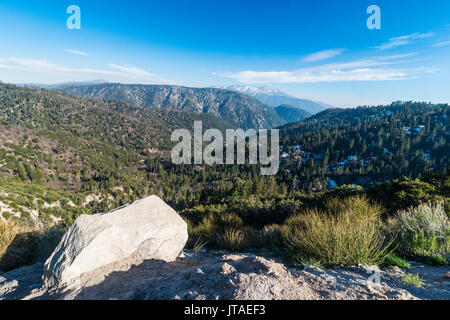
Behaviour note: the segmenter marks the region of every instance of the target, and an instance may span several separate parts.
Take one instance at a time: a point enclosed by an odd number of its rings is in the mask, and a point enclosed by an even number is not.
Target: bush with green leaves
[[[421,288],[423,285],[422,280],[419,275],[419,274],[406,273],[401,276],[401,279],[404,284],[408,286],[413,286]]]
[[[398,212],[394,218],[390,221],[389,230],[391,237],[395,240],[397,247],[397,252],[405,257],[418,258],[432,263],[441,264],[446,264],[446,258],[450,251],[450,222],[441,202],[436,203],[427,203],[414,208]]]
[[[332,199],[327,202],[327,210],[310,209],[288,219],[285,224],[289,231],[286,235],[289,249],[291,253],[291,259],[299,263],[307,259],[317,260],[326,266],[337,265],[350,265],[365,264],[372,265],[381,264],[389,253],[390,243],[386,243],[380,224],[381,207],[370,203],[365,197],[355,196],[343,200]]]
[[[404,269],[410,268],[411,266],[411,264],[407,261],[401,257],[395,254],[396,253],[392,253],[388,255],[387,255],[385,259],[384,264],[385,266],[394,267],[394,266],[397,267]]]
[[[284,246],[285,242],[285,240],[284,233],[286,228],[280,225],[273,224],[265,227],[260,231],[260,236],[261,242],[263,246],[269,249],[276,249]]]
[[[227,250],[233,252],[237,251],[241,251],[247,248],[247,236],[243,230],[231,228],[227,229],[218,235],[217,242],[219,248]]]

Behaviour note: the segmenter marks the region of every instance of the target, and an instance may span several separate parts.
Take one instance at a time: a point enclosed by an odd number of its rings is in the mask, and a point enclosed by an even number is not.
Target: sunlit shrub
[[[231,228],[226,230],[218,236],[217,243],[219,248],[227,250],[232,252],[241,251],[247,247],[247,237],[245,231]]]
[[[0,221],[0,271],[7,271],[38,262],[44,262],[51,254],[60,241],[65,230],[57,226],[43,230],[39,230],[19,223],[14,220]]]
[[[396,239],[397,251],[402,255],[410,257],[418,257],[427,258],[439,264],[445,263],[445,258],[450,251],[450,222],[445,212],[443,204],[439,203],[431,203],[423,204],[417,207],[398,212],[390,221],[388,229],[392,238]]]
[[[299,262],[306,259],[315,259],[326,265],[382,264],[391,244],[385,242],[379,218],[383,210],[377,205],[370,204],[365,197],[356,196],[340,200],[335,199],[329,200],[326,205],[328,209],[324,211],[313,209],[307,210],[288,219],[285,224],[290,230],[287,234],[287,241],[292,260]]]
[[[1,260],[9,246],[13,242],[17,235],[21,233],[23,231],[23,227],[16,221],[11,219],[12,220],[3,221],[5,220],[0,219],[0,260]]]

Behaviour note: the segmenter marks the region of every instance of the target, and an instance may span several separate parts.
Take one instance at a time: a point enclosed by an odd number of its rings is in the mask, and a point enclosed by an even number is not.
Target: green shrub
[[[0,255],[0,271],[9,271],[23,266],[28,264],[32,260],[33,250],[33,243],[32,232],[29,232],[21,226],[16,227],[12,227],[8,232],[7,230],[7,235],[0,236],[3,240],[2,248],[2,252]],[[7,228],[11,228],[10,226]]]
[[[425,259],[439,263],[445,261],[445,257],[450,251],[450,223],[445,211],[442,203],[433,204],[429,203],[420,205],[419,207],[399,212],[390,222],[389,231],[391,237],[396,239],[397,250],[401,255],[414,258]]]
[[[13,214],[9,212],[6,211],[2,213],[3,218],[6,220],[8,220],[12,218],[13,216]]]
[[[188,226],[188,232],[189,236],[188,247],[193,247],[196,241],[200,238],[204,239],[210,243],[214,241],[216,235],[215,228],[214,219],[212,215],[209,215],[205,217],[196,225],[189,220],[186,221]]]
[[[391,244],[386,243],[380,227],[379,218],[382,212],[381,208],[377,205],[371,205],[365,197],[356,196],[341,200],[329,200],[326,206],[329,209],[325,212],[316,209],[308,210],[292,217],[286,221],[286,226],[291,229],[286,235],[289,248],[291,252],[291,257],[295,262],[306,258],[319,260],[325,265],[346,265],[369,264],[379,264],[383,262]]]
[[[283,234],[285,229],[285,228],[279,225],[273,224],[265,227],[261,230],[260,235],[261,241],[264,247],[271,248],[278,248],[283,247],[285,243]]]
[[[211,246],[217,245],[217,235],[224,233],[229,230],[233,229],[239,230],[244,228],[244,222],[237,214],[233,213],[229,213],[225,214],[210,214],[206,216],[196,225],[189,220],[188,221],[188,230],[190,237],[190,244],[192,245],[200,238],[201,238],[208,242]]]
[[[207,245],[208,241],[205,241],[200,238],[198,238],[194,244],[192,249],[193,251],[193,253],[198,253]]]
[[[52,253],[59,243],[66,230],[67,229],[58,226],[54,226],[42,231],[36,231],[33,236],[34,236],[34,249],[33,262],[41,261],[42,262],[48,259]]]
[[[439,266],[443,266],[448,264],[447,258],[443,256],[436,254],[435,255],[423,256],[418,256],[414,257],[414,259],[420,262],[425,263],[430,265]]]
[[[310,266],[322,269],[325,269],[325,267],[321,261],[310,257],[311,258],[307,258],[297,257],[296,261],[294,262],[294,266],[296,267],[305,268],[306,266]]]
[[[389,266],[396,266],[403,269],[410,268],[411,266],[409,262],[395,254],[396,253],[392,253],[388,255],[387,255],[384,262],[384,265]]]
[[[218,236],[217,243],[219,248],[234,252],[240,251],[247,248],[247,238],[245,232],[241,230],[232,228],[226,230]]]
[[[235,213],[228,213],[226,214],[218,215],[214,218],[214,222],[216,229],[221,230],[225,230],[242,228],[244,226],[244,222],[242,218],[241,218]]]
[[[402,274],[401,278],[404,284],[409,286],[422,287],[423,285],[422,281],[419,275],[420,274],[416,274],[408,273],[403,275]]]

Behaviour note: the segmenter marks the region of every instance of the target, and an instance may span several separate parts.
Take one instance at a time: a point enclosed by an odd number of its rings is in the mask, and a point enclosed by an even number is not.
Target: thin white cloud
[[[112,64],[108,65],[115,70],[108,70],[84,68],[72,68],[59,65],[43,60],[14,57],[2,59],[4,63],[0,65],[0,69],[10,69],[30,72],[34,72],[50,74],[67,74],[71,76],[76,75],[86,75],[98,77],[99,76],[112,79],[125,79],[133,81],[167,83],[169,80],[162,79],[157,75],[135,67],[123,67],[119,65]]]
[[[444,41],[433,44],[432,47],[442,47],[450,45],[450,40],[446,41]]]
[[[110,67],[118,70],[125,73],[134,75],[139,76],[156,76],[156,74],[153,74],[146,71],[142,69],[135,67],[131,67],[123,66],[115,64],[109,64]]]
[[[64,68],[52,63],[42,60],[30,59],[24,58],[10,57],[5,59],[7,62],[12,63],[19,67],[27,69],[27,68],[30,69],[42,71],[62,71],[65,69]]]
[[[86,56],[92,56],[92,55],[86,52],[70,49],[66,49],[63,51],[77,55]]]
[[[228,72],[214,73],[214,75],[230,78],[246,84],[281,83],[307,83],[330,82],[359,81],[387,81],[407,79],[418,73],[429,71],[428,69],[422,69],[392,68],[391,65],[402,63],[403,61],[399,59],[414,55],[414,53],[401,55],[377,57],[370,59],[359,60],[336,64],[327,64],[319,66],[299,69],[291,71],[253,71],[249,70],[236,72]]]
[[[17,70],[26,70],[23,68],[18,67],[5,64],[1,64],[0,62],[0,69],[4,69]]]
[[[388,40],[390,41],[374,48],[384,50],[391,49],[396,47],[408,45],[414,43],[414,40],[422,39],[427,38],[434,36],[434,33],[431,32],[427,33],[415,33],[407,35],[391,38]]]
[[[335,57],[343,53],[347,49],[328,49],[330,50],[325,50],[318,52],[313,53],[303,58],[301,61],[306,63],[322,61],[328,59]]]

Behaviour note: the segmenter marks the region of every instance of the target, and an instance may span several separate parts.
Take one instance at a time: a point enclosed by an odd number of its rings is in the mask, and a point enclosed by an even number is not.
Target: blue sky
[[[165,83],[199,87],[222,86],[237,84],[278,88],[294,96],[321,101],[341,107],[352,107],[357,105],[389,103],[395,100],[414,100],[450,103],[450,0],[409,1],[397,0],[349,0],[343,1],[327,0],[279,0],[275,1],[251,0],[165,0],[91,1],[0,0],[0,81],[16,83],[51,83],[102,79],[113,82],[134,83]],[[77,4],[81,10],[81,30],[68,30],[66,7]],[[369,5],[378,5],[381,10],[381,30],[369,30],[365,24],[369,15],[366,11]]]

